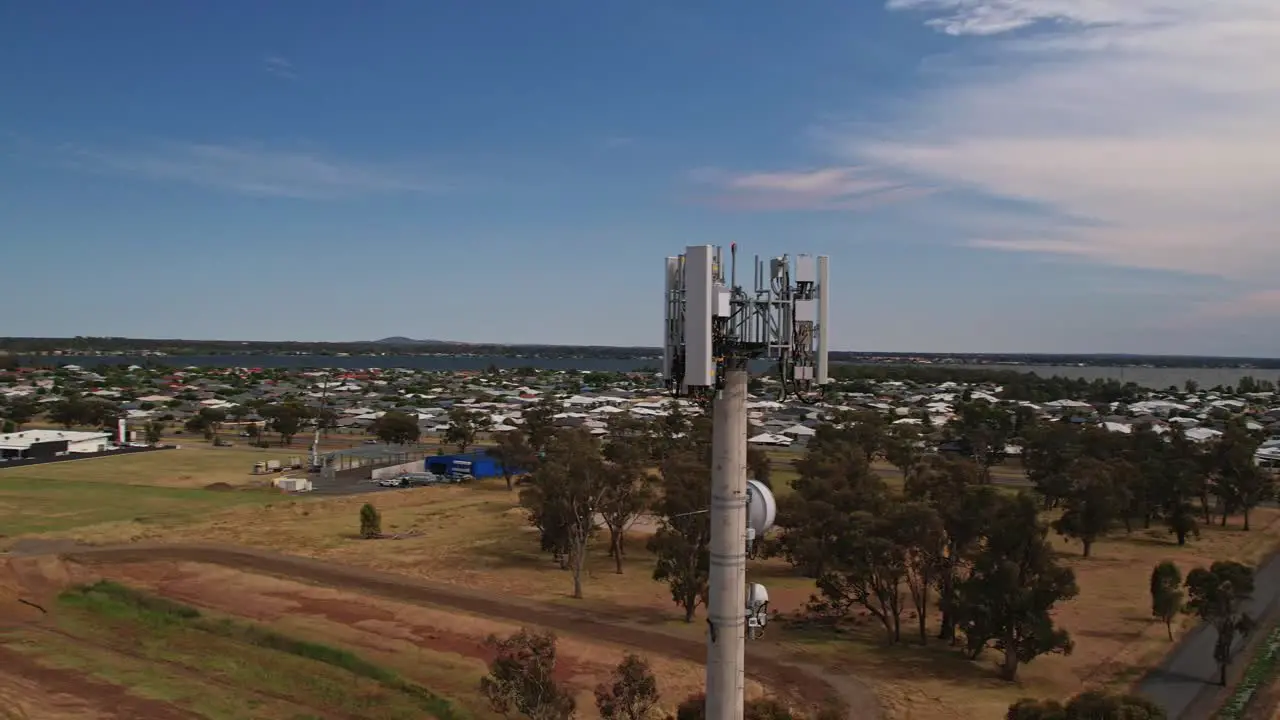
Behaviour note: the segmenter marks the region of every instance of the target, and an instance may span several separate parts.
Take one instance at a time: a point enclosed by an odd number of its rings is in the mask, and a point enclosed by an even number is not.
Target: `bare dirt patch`
[[[10,716],[24,720],[136,720],[143,717],[149,720],[185,720],[196,717],[167,703],[132,696],[125,688],[96,681],[78,672],[46,667],[23,654],[0,645],[0,717]]]
[[[438,670],[431,673],[434,689],[473,693],[494,653],[484,640],[491,635],[505,636],[518,630],[522,624],[433,608],[417,606],[205,564],[156,562],[123,564],[99,569],[104,575],[191,604],[350,646],[413,677],[416,661],[424,651],[450,666],[454,688],[441,687]],[[562,632],[556,676],[580,694],[584,709],[592,706],[591,690],[605,678],[624,653],[624,648]],[[701,689],[701,668],[692,662],[654,654],[649,657],[665,694],[673,703]],[[760,685],[753,684],[752,692],[761,693]]]
[[[157,545],[97,549],[76,553],[72,559],[92,565],[95,571],[152,588],[164,594],[193,603],[266,619],[275,612],[284,626],[294,623],[333,635],[367,632],[382,647],[394,646],[396,633],[425,638],[462,634],[474,639],[510,632],[522,625],[547,628],[561,633],[563,656],[575,670],[574,685],[585,690],[597,679],[617,662],[626,647],[649,656],[665,686],[664,695],[673,704],[701,685],[705,642],[663,628],[642,626],[625,615],[609,616],[588,608],[544,604],[496,594],[422,582],[399,576],[243,548]],[[780,659],[771,645],[753,644],[749,649],[748,673],[774,690],[802,704],[819,704],[836,696],[836,688],[824,678]],[[309,615],[300,598],[337,598],[354,609],[371,605],[394,613],[394,622],[382,612],[369,613],[359,622],[344,613],[343,622],[332,622],[321,613]],[[864,693],[843,698],[852,706],[851,717],[877,717],[876,701]],[[483,658],[458,658],[482,673]],[[196,572],[184,563],[212,564],[220,567]],[[383,631],[388,622],[406,626],[389,635]],[[247,576],[232,583],[227,573],[233,569]],[[400,641],[408,658],[412,658],[412,642]],[[286,577],[288,582],[264,576]],[[427,646],[428,651],[447,654]]]

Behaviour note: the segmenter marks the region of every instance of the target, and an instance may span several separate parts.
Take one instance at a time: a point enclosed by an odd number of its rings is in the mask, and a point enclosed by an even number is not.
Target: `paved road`
[[[1139,683],[1136,693],[1151,700],[1164,708],[1170,720],[1191,720],[1208,715],[1204,705],[1211,702],[1221,688],[1217,685],[1218,673],[1212,652],[1217,636],[1213,627],[1201,625],[1188,633],[1162,663]],[[1254,618],[1264,618],[1273,614],[1280,606],[1280,553],[1270,557],[1256,573],[1254,597],[1248,602],[1246,611]],[[1231,652],[1238,654],[1244,645],[1244,641],[1237,639]],[[1243,660],[1237,656],[1236,662]]]

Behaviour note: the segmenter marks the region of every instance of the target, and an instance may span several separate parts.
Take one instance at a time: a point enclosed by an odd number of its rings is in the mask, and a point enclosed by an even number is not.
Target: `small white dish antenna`
[[[773,494],[768,487],[758,480],[751,479],[747,480],[747,496],[748,528],[753,532],[754,538],[762,538],[773,525],[777,514],[777,504]]]

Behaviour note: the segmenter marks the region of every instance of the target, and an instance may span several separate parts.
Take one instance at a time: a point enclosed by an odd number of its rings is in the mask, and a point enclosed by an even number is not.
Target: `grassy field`
[[[80,674],[94,682],[126,688],[130,694],[173,705],[205,718],[255,718],[287,720],[335,715],[387,718],[457,720],[469,715],[444,698],[394,672],[343,649],[304,640],[244,621],[206,616],[195,609],[111,583],[104,582],[62,593],[51,613],[51,624],[32,625],[0,632],[0,646],[27,656],[43,667]]]
[[[264,478],[252,475],[253,463],[271,459],[286,460],[295,454],[246,447],[218,448],[202,442],[172,450],[94,458],[31,466],[0,469],[0,546],[18,536],[49,533],[64,533],[82,528],[110,528],[121,539],[151,537],[172,527],[192,522],[219,510],[245,505],[260,505],[281,499],[277,491],[252,486],[264,483]],[[217,491],[204,489],[213,484],[229,485],[236,490]]]
[[[868,623],[836,635],[778,628],[764,642],[780,642],[785,651],[810,662],[870,679],[895,717],[920,719],[999,716],[1011,701],[1023,696],[1066,696],[1084,687],[1125,687],[1171,648],[1162,624],[1150,618],[1147,582],[1151,567],[1163,560],[1175,560],[1185,570],[1220,559],[1259,560],[1280,543],[1280,510],[1255,510],[1253,531],[1240,530],[1239,522],[1204,528],[1200,539],[1180,549],[1163,528],[1115,534],[1095,545],[1093,558],[1081,558],[1079,545],[1053,538],[1064,560],[1077,574],[1081,595],[1059,607],[1056,620],[1076,638],[1074,654],[1041,658],[1024,667],[1018,684],[997,680],[994,651],[975,662],[968,662],[950,647],[907,644],[886,649],[879,629]],[[175,530],[176,537],[262,546],[517,596],[614,612],[696,637],[705,631],[700,622],[685,627],[664,585],[651,581],[652,560],[643,549],[643,538],[631,538],[622,576],[617,574],[601,543],[587,559],[586,601],[570,600],[571,577],[537,549],[536,539],[511,495],[494,482],[474,487],[394,491],[373,496],[230,510],[211,520]],[[772,607],[784,613],[799,609],[813,591],[812,581],[796,576],[779,560],[752,562],[750,577],[769,586]],[[355,539],[358,509],[368,498],[382,510],[386,532],[408,533],[403,539],[369,542]]]
[[[290,458],[299,456],[298,452],[248,447],[215,447],[202,441],[198,443],[182,444],[180,449],[93,458],[25,467],[0,469],[0,479],[8,477],[23,477],[44,480],[90,482],[133,485],[147,485],[180,488],[201,488],[214,483],[241,485],[254,481],[253,468],[255,463],[273,460],[285,462]]]
[[[0,473],[0,546],[21,536],[49,533],[64,533],[87,527],[115,527],[119,536],[132,538],[144,532],[156,532],[196,521],[216,511],[244,505],[260,505],[279,499],[278,493],[252,490],[219,492],[208,490],[117,484],[87,481],[51,480],[38,475]]]
[[[588,558],[584,601],[570,600],[571,577],[538,549],[537,538],[512,494],[497,479],[466,486],[392,491],[357,497],[316,499],[263,497],[251,492],[223,492],[115,484],[123,482],[163,482],[174,475],[167,469],[136,467],[125,478],[59,479],[55,482],[0,473],[0,522],[11,523],[2,533],[38,532],[102,543],[143,539],[213,541],[269,548],[520,597],[623,613],[640,622],[664,625],[669,631],[700,638],[705,629],[700,620],[686,627],[665,586],[650,579],[653,563],[641,537],[630,537],[622,575],[598,542]],[[1057,620],[1077,641],[1073,655],[1041,658],[1023,668],[1019,684],[1007,684],[996,679],[994,651],[977,662],[964,661],[955,650],[933,644],[885,648],[878,629],[867,624],[834,634],[772,626],[765,641],[805,661],[870,679],[894,717],[919,719],[1000,716],[1009,702],[1021,696],[1066,696],[1084,687],[1124,687],[1171,648],[1162,625],[1149,617],[1147,578],[1154,563],[1172,559],[1186,570],[1221,558],[1255,562],[1280,544],[1280,509],[1255,510],[1252,532],[1241,531],[1237,518],[1226,527],[1205,527],[1201,538],[1180,549],[1162,528],[1115,534],[1095,545],[1093,558],[1081,558],[1079,545],[1053,538],[1065,561],[1075,570],[1082,593],[1057,611]],[[800,608],[813,590],[813,581],[795,576],[781,560],[752,562],[750,577],[769,586],[773,609],[786,613]],[[370,501],[383,513],[383,531],[401,538],[365,542],[357,538],[359,507]],[[204,485],[198,466],[216,469],[218,462],[237,457],[237,450],[206,448],[192,451],[190,485]],[[795,452],[774,453],[774,485],[781,494],[795,474],[789,463]]]

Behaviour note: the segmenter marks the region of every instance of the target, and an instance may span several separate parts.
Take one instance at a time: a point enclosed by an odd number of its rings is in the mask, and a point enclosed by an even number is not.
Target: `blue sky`
[[[662,259],[689,244],[736,242],[747,255],[808,252],[831,255],[833,347],[859,350],[1191,353],[1280,356],[1280,202],[1280,76],[1256,70],[1280,64],[1280,6],[1255,0],[1092,0],[719,1],[274,2],[160,3],[70,1],[0,4],[0,228],[6,309],[0,335],[339,340],[401,335],[469,341],[658,344]]]

